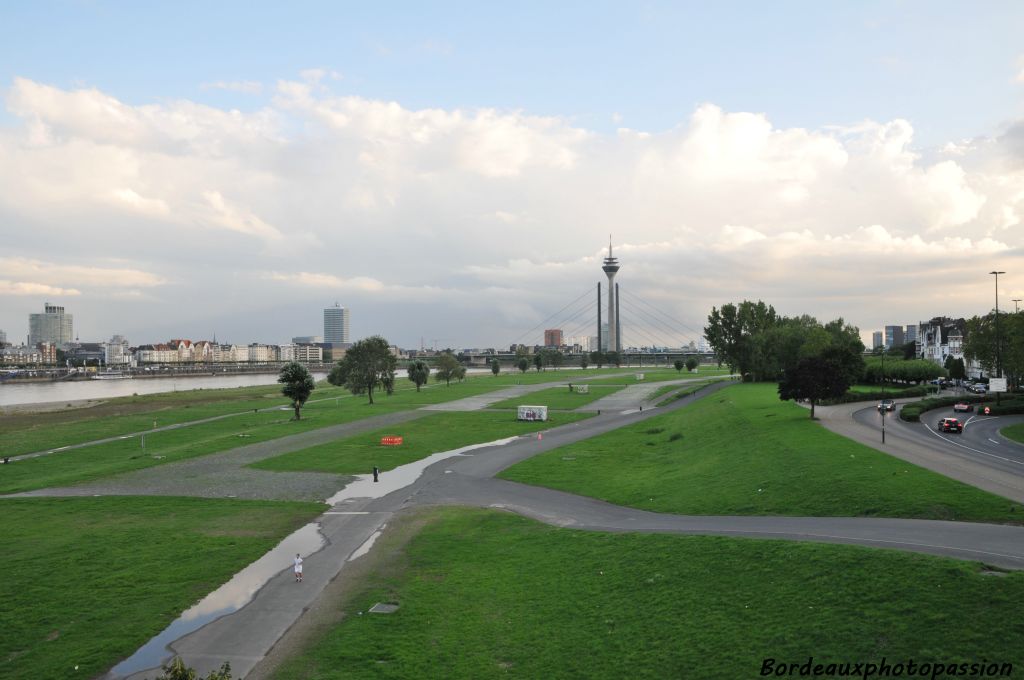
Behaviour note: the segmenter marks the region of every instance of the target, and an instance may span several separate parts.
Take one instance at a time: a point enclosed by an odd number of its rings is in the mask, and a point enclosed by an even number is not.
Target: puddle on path
[[[347,561],[350,562],[367,554],[381,534],[387,525],[384,524],[376,531],[358,548],[350,555]]]
[[[294,555],[298,552],[305,558],[319,550],[325,542],[316,522],[304,526],[282,540],[277,546],[237,573],[226,583],[186,611],[176,620],[127,659],[115,666],[105,677],[110,680],[126,677],[140,671],[158,667],[171,657],[167,645],[224,615],[234,612],[246,605],[260,588],[275,575],[291,566]]]
[[[372,474],[356,476],[356,480],[326,500],[328,504],[333,505],[349,499],[358,498],[378,498],[414,483],[430,465],[447,458],[463,455],[470,451],[487,447],[504,445],[516,440],[519,436],[515,436],[488,442],[470,445],[457,449],[435,453],[423,459],[380,473],[378,482],[374,482]]]

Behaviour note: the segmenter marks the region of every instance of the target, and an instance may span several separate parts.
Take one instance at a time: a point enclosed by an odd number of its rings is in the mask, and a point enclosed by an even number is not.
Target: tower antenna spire
[[[609,258],[613,257],[612,256],[612,236],[613,235],[609,234]]]

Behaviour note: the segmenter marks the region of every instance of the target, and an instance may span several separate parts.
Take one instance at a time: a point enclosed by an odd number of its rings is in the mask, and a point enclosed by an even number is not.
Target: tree
[[[957,358],[955,359],[951,356],[947,357],[946,367],[949,373],[949,377],[955,380],[963,380],[966,376],[966,368],[963,358]]]
[[[622,359],[619,353],[615,351],[611,351],[606,354],[607,363],[613,364],[617,367],[621,366]]]
[[[379,388],[384,389],[388,395],[393,394],[397,361],[390,348],[388,341],[380,336],[373,336],[357,342],[348,349],[343,359],[332,368],[328,376],[328,382],[334,385],[343,386],[356,395],[366,393],[369,399],[369,403],[373,404],[373,391]]]
[[[591,362],[595,364],[599,369],[602,368],[606,360],[604,354],[600,351],[593,351],[590,355]]]
[[[681,373],[681,370],[686,366],[686,362],[680,359],[674,361],[673,365],[676,370]]]
[[[497,376],[500,372],[500,366],[499,362],[497,358],[492,359],[490,368],[491,368],[492,375]]]
[[[444,352],[438,359],[435,377],[437,381],[444,380],[448,386],[452,379],[460,379],[459,370],[461,367],[456,357],[450,352]]]
[[[292,405],[295,412],[295,420],[300,420],[301,407],[308,399],[315,387],[314,379],[306,367],[298,362],[290,362],[281,368],[277,381],[283,385],[282,394],[292,400]]]
[[[537,371],[541,371],[544,364],[542,353],[538,353],[534,355],[533,363]]]
[[[589,366],[589,362],[586,353],[582,353],[580,360],[580,367],[585,371]]]
[[[811,405],[810,418],[814,418],[816,403],[823,399],[837,398],[846,393],[850,386],[848,360],[844,355],[848,350],[829,346],[821,355],[803,358],[794,366],[786,369],[778,387],[780,400],[791,400],[808,399]]]
[[[529,366],[529,361],[525,357],[521,357],[517,362],[517,367],[521,372],[525,374],[528,370]]]
[[[422,385],[427,383],[430,372],[429,366],[423,360],[416,360],[408,366],[407,371],[409,379],[415,383],[417,392],[419,392]]]
[[[694,357],[689,357],[685,363],[685,367],[691,372],[697,368],[699,364],[698,360]]]

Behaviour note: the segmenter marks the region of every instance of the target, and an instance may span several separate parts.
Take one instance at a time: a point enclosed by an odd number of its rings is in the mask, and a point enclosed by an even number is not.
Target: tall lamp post
[[[882,444],[885,445],[885,425],[887,413],[885,406],[884,408],[885,394],[885,377],[884,366],[885,350],[883,345],[882,362],[881,360],[882,368],[882,408],[879,409],[881,414],[882,420],[881,427],[882,425]]]
[[[998,276],[1006,273],[1003,271],[993,271],[989,274],[995,276],[995,319],[996,341],[996,373],[998,378],[1002,378],[1001,365],[1001,344],[999,324],[998,289]],[[997,391],[997,406],[1000,402],[1000,393]]]
[[[1015,304],[1015,313],[1019,312],[1019,304],[1017,304],[1023,300],[1020,298],[1012,299],[1012,300]]]

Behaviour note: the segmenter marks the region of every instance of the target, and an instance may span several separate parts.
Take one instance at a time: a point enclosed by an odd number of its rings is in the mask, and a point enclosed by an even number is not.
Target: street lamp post
[[[1017,304],[1023,300],[1020,298],[1012,299],[1012,300],[1015,304],[1015,313],[1019,313],[1019,304]]]
[[[989,274],[995,276],[995,319],[996,341],[996,377],[1002,378],[1001,365],[1001,344],[999,324],[998,289],[998,276],[1006,273],[1003,271],[993,271]],[[997,391],[997,406],[1000,402],[1000,393]]]
[[[885,428],[887,412],[884,402],[885,402],[885,378],[884,365],[885,351],[883,346],[882,361],[881,360],[882,368],[882,408],[879,409],[882,421],[881,427],[882,431],[882,444],[885,445]]]

